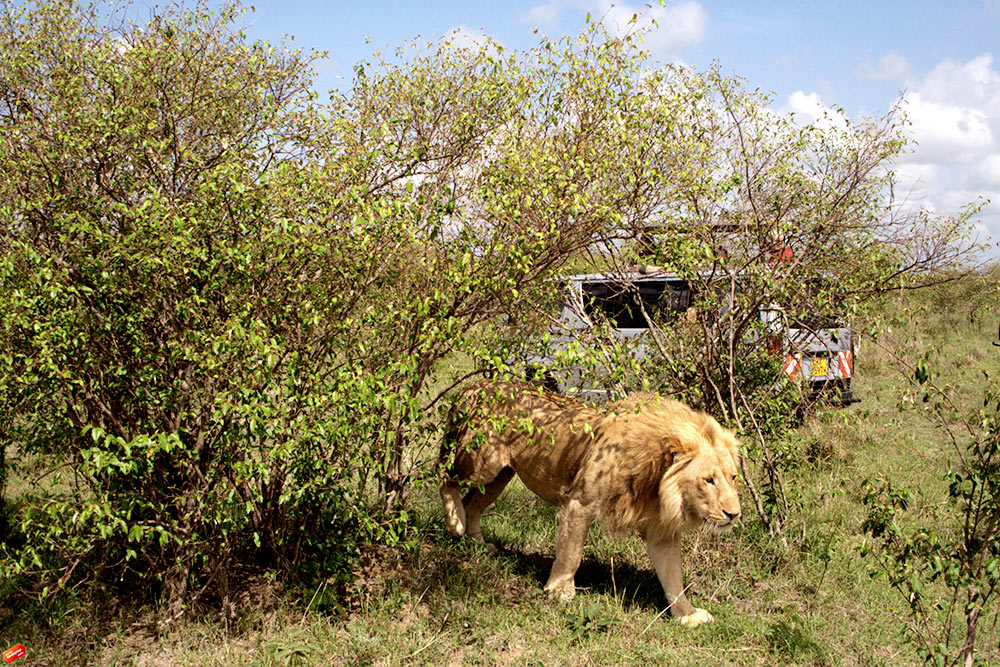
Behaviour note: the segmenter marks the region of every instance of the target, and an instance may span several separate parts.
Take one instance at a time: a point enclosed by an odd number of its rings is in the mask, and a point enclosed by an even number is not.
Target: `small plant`
[[[788,614],[773,624],[768,632],[767,637],[773,651],[791,657],[798,657],[803,655],[812,654],[817,657],[817,662],[821,662],[822,651],[811,636],[806,621],[797,614],[793,612]]]
[[[289,666],[313,664],[318,648],[311,640],[306,630],[298,630],[291,633],[289,637],[271,642],[268,647],[273,651],[272,655],[276,664]]]
[[[608,632],[612,626],[620,624],[621,620],[616,617],[606,617],[603,613],[601,602],[592,602],[588,604],[582,604],[578,613],[568,613],[568,619],[572,630],[571,641],[582,642],[585,637],[591,634],[601,632]]]

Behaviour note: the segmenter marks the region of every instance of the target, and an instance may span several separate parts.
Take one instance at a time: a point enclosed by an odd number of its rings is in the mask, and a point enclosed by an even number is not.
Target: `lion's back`
[[[531,385],[520,383],[483,381],[472,385],[462,393],[453,416],[453,438],[462,467],[478,469],[484,466],[506,465],[513,469],[528,488],[548,502],[558,504],[588,457],[604,418],[600,412],[567,398],[551,394]]]

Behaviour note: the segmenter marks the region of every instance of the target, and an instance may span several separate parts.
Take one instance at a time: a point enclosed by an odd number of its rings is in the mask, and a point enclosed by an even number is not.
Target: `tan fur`
[[[443,476],[440,488],[449,531],[456,536],[468,534],[481,539],[480,517],[516,473],[536,495],[560,507],[556,557],[546,589],[561,599],[571,599],[588,525],[597,517],[614,532],[637,531],[643,536],[674,616],[690,627],[712,619],[709,613],[692,607],[684,594],[679,557],[681,532],[704,523],[717,532],[725,531],[740,514],[735,478],[740,448],[736,437],[712,418],[678,402],[648,394],[634,396],[604,412],[524,384],[480,382],[463,393],[451,414],[451,428],[441,455],[454,452],[454,460]],[[472,485],[464,498],[459,494],[462,481]]]

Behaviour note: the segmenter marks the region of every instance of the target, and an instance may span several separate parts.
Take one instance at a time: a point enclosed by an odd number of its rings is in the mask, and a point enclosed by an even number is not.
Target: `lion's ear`
[[[694,423],[687,422],[673,424],[671,429],[662,436],[661,443],[661,450],[669,460],[670,466],[679,458],[687,458],[697,454],[703,437]]]
[[[683,450],[683,444],[677,433],[667,433],[662,439],[660,445],[661,450],[664,456],[667,460],[668,467],[673,461]]]
[[[739,463],[741,455],[740,450],[740,444],[734,433],[728,429],[720,427],[719,432],[715,440],[717,446],[720,445],[732,456],[734,463]]]

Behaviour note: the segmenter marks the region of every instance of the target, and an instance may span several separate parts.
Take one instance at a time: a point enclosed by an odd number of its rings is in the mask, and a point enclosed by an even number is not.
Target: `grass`
[[[901,630],[907,605],[883,580],[869,576],[873,563],[861,556],[864,480],[885,477],[918,491],[909,519],[918,522],[943,505],[947,465],[956,458],[956,451],[920,393],[900,370],[896,357],[912,362],[925,355],[937,381],[962,410],[973,409],[982,398],[982,368],[996,368],[997,280],[993,274],[983,282],[952,283],[932,292],[895,294],[880,306],[882,325],[860,324],[855,393],[863,402],[848,409],[819,412],[798,428],[790,443],[802,462],[785,476],[793,507],[788,549],[765,535],[747,500],[745,526],[722,538],[695,532],[685,543],[685,573],[692,601],[713,613],[716,622],[689,631],[664,615],[665,600],[640,540],[610,536],[595,525],[577,579],[578,597],[566,606],[550,601],[541,590],[554,556],[555,512],[515,481],[483,520],[485,535],[495,550],[467,540],[454,540],[444,532],[435,489],[416,489],[412,538],[401,549],[374,548],[365,553],[347,603],[331,598],[322,585],[306,590],[283,587],[272,578],[256,575],[244,581],[238,624],[227,631],[211,618],[188,620],[162,633],[154,633],[141,610],[114,611],[91,599],[57,609],[0,613],[0,642],[25,644],[29,655],[19,664],[250,665],[602,665],[686,664],[891,665],[922,664]],[[996,626],[983,637],[979,656],[996,664],[1000,659]],[[14,478],[10,487],[15,495],[25,491]]]

